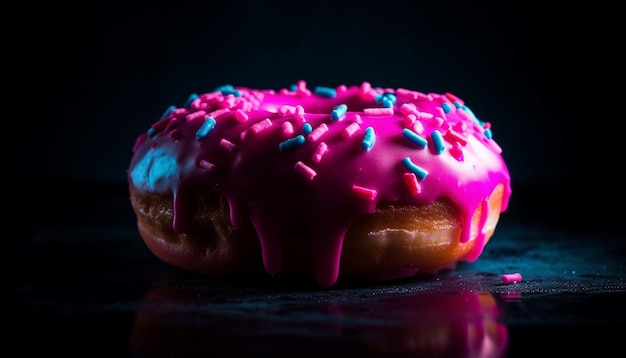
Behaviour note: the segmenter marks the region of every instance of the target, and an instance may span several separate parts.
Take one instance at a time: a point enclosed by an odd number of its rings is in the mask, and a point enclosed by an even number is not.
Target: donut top
[[[228,200],[232,224],[236,227],[249,221],[254,226],[260,241],[265,269],[272,275],[281,272],[282,242],[294,237],[310,239],[313,255],[316,282],[325,287],[333,285],[338,277],[343,236],[356,218],[375,211],[378,203],[395,202],[422,205],[447,196],[461,209],[462,243],[470,240],[471,219],[477,208],[482,207],[482,226],[488,215],[487,199],[498,183],[505,186],[502,211],[506,210],[511,192],[509,172],[501,156],[501,149],[494,140],[490,123],[479,120],[461,99],[452,94],[422,93],[414,90],[372,87],[368,81],[356,86],[320,87],[308,88],[304,80],[278,91],[268,89],[262,90],[226,85],[207,93],[191,95],[182,107],[170,106],[159,120],[137,138],[128,172],[128,179],[137,190],[173,194],[173,229],[179,233],[185,232],[192,220],[189,207],[198,194],[210,190],[221,194]],[[485,238],[484,229],[479,231],[475,248],[465,259],[472,262],[481,254]]]

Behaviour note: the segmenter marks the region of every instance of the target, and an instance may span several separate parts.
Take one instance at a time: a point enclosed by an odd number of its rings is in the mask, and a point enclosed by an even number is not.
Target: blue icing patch
[[[135,186],[145,190],[164,192],[169,188],[169,179],[177,177],[177,166],[176,159],[170,155],[159,149],[155,149],[148,152],[135,166],[130,174],[130,178]]]

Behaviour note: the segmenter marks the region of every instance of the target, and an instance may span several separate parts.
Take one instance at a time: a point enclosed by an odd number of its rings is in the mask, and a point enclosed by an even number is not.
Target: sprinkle
[[[444,137],[448,140],[453,143],[458,143],[464,146],[467,144],[467,140],[460,134],[453,129],[449,129],[445,134]]]
[[[460,143],[455,141],[454,143],[453,141],[452,147],[450,150],[451,155],[457,160],[459,161],[463,161],[464,157],[461,144]]]
[[[361,96],[366,96],[369,92],[371,89],[371,84],[368,82],[363,82],[360,87],[359,90]]]
[[[487,128],[488,129],[485,129],[483,133],[484,133],[484,134],[488,139],[492,139],[492,133],[491,129]]]
[[[281,127],[282,133],[282,134],[287,137],[290,137],[294,132],[293,124],[291,122],[287,121],[284,121]]]
[[[413,125],[413,124],[417,119],[416,115],[414,114],[409,114],[405,116],[403,121],[405,127],[409,127]]]
[[[197,131],[196,134],[196,139],[199,140],[205,138],[211,130],[215,127],[216,123],[215,119],[211,117],[206,117],[205,121]]]
[[[372,127],[368,127],[365,131],[364,137],[363,138],[361,142],[361,147],[366,151],[368,151],[374,146],[376,138],[374,130]]]
[[[360,186],[354,185],[353,185],[352,187],[352,191],[362,198],[369,200],[373,200],[375,199],[377,195],[377,190],[368,188]]]
[[[235,90],[233,86],[229,84],[226,84],[215,88],[213,91],[214,92],[219,92]]]
[[[302,131],[303,129],[303,134],[306,135],[310,134],[312,131],[313,130],[311,124],[309,123],[305,123],[303,126]]]
[[[382,107],[387,108],[393,108],[394,105],[397,99],[395,95],[390,93],[386,93],[382,95],[381,101]]]
[[[427,140],[416,133],[410,130],[410,129],[405,128],[401,131],[405,138],[406,138],[411,142],[420,148],[424,148],[428,144]]]
[[[340,104],[333,109],[330,115],[331,119],[336,120],[341,120],[345,115],[347,111],[347,105],[345,104]]]
[[[394,112],[393,108],[365,108],[363,111],[364,113],[369,115],[378,116],[392,115],[395,113]]]
[[[431,133],[431,137],[434,149],[436,154],[442,154],[445,149],[445,147],[441,133],[437,130],[435,130]]]
[[[174,129],[167,133],[170,138],[175,140],[180,138],[182,135],[182,134],[178,129]]]
[[[328,87],[323,87],[319,86],[314,89],[314,93],[320,96],[331,98],[335,98],[336,96],[336,90],[332,88]]]
[[[403,165],[409,170],[413,173],[415,174],[418,179],[423,180],[425,179],[428,173],[423,169],[413,163],[409,157],[406,157],[402,159],[402,161]]]
[[[166,132],[168,132],[175,128],[179,124],[179,120],[175,117],[168,122],[166,127],[163,130]]]
[[[217,120],[218,119],[224,115],[225,115],[231,112],[229,108],[222,108],[209,113],[208,116],[212,117]]]
[[[449,113],[453,110],[452,109],[448,103],[443,103],[441,107],[442,107],[442,108],[445,113]]]
[[[414,121],[412,126],[414,131],[419,134],[423,133],[424,130],[424,126],[420,120],[415,120],[417,121]]]
[[[504,284],[508,284],[520,282],[522,281],[522,275],[519,273],[513,273],[509,274],[506,274],[502,275],[501,279]]]
[[[307,140],[313,142],[317,140],[328,131],[328,126],[324,123],[322,123],[316,128],[308,135]]]
[[[279,144],[279,149],[282,153],[283,152],[290,150],[298,146],[303,144],[305,141],[305,137],[302,135],[298,135],[298,136],[288,139],[280,143]]]
[[[147,132],[148,137],[151,138],[158,132],[154,129],[155,128],[150,127]]]
[[[462,106],[463,105],[463,101],[459,98],[453,94],[451,93],[446,92],[445,94],[444,92],[444,96],[454,103],[457,108],[461,108],[458,106],[457,107],[457,103]]]
[[[404,173],[403,177],[404,181],[405,184],[410,194],[413,195],[419,194],[421,191],[421,187],[419,183],[415,174],[413,173]]]
[[[176,109],[176,106],[172,105],[170,105],[164,112],[160,118],[161,119],[163,119],[169,115],[172,111]]]
[[[241,123],[242,123],[246,122],[249,118],[248,114],[244,111],[241,109],[237,109],[234,113],[234,117]]]
[[[312,180],[317,174],[314,170],[299,160],[295,165],[294,168],[295,170],[309,180]]]
[[[199,98],[199,95],[195,93],[191,93],[185,103],[183,107],[188,107],[195,99]]]
[[[281,105],[283,106],[279,107],[278,112],[283,115],[291,115],[295,114],[296,110],[296,108],[295,106],[287,105]]]
[[[356,123],[352,123],[345,128],[341,133],[342,138],[346,138],[351,136],[360,129],[360,128],[359,124],[355,122]]]
[[[236,97],[241,97],[241,92],[235,89],[225,89],[220,91],[223,95],[233,95]]]
[[[186,118],[187,121],[193,121],[197,119],[202,118],[206,115],[206,112],[201,110],[200,111],[194,112],[190,114],[187,115]]]
[[[199,162],[199,164],[200,168],[201,168],[208,171],[209,170],[213,169],[215,166],[215,165],[203,159],[202,158]]]
[[[312,156],[311,160],[316,163],[319,163],[324,155],[328,149],[328,145],[324,142],[320,142]]]
[[[236,149],[236,145],[233,143],[225,139],[221,139],[220,143],[220,147],[221,147],[227,150],[232,153]]]
[[[418,117],[419,117],[420,113],[417,109],[415,105],[412,103],[405,103],[400,106],[400,112],[406,116],[413,114]]]
[[[267,118],[263,120],[256,123],[250,127],[250,131],[254,134],[257,134],[273,125],[269,118]]]

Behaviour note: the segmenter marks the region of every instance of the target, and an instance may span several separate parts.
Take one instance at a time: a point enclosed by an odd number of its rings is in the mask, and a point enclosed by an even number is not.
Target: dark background
[[[374,86],[410,88],[424,92],[451,92],[462,98],[482,120],[490,122],[510,169],[514,191],[510,210],[520,210],[520,217],[539,219],[558,216],[576,223],[621,196],[621,128],[623,99],[617,83],[620,47],[618,10],[598,3],[555,7],[527,2],[395,1],[365,1],[350,3],[335,1],[186,1],[160,2],[112,1],[18,4],[4,16],[16,25],[5,29],[6,94],[9,101],[4,104],[4,177],[12,184],[43,190],[59,183],[95,184],[126,190],[126,170],[135,138],[163,113],[169,104],[182,105],[190,93],[208,91],[222,84],[279,89],[304,78],[310,87],[371,82]],[[90,195],[70,189],[62,195]],[[604,222],[604,213],[595,221]],[[544,201],[551,194],[555,201]]]

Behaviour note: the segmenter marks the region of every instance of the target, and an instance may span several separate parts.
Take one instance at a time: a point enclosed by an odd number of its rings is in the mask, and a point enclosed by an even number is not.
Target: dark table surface
[[[385,283],[341,282],[329,289],[321,289],[306,280],[295,282],[264,275],[226,279],[206,277],[180,271],[156,259],[139,238],[125,187],[67,184],[41,188],[8,204],[11,209],[2,254],[3,357],[140,357],[231,356],[239,354],[313,356],[350,353],[357,357],[380,356],[515,357],[542,356],[621,356],[622,342],[618,335],[626,328],[626,242],[618,224],[607,226],[601,217],[592,217],[572,207],[568,215],[550,216],[551,208],[531,206],[541,195],[534,190],[514,191],[509,211],[502,215],[496,233],[477,262],[459,264],[455,270],[432,277]],[[502,284],[501,275],[517,272],[523,276],[522,283]]]

